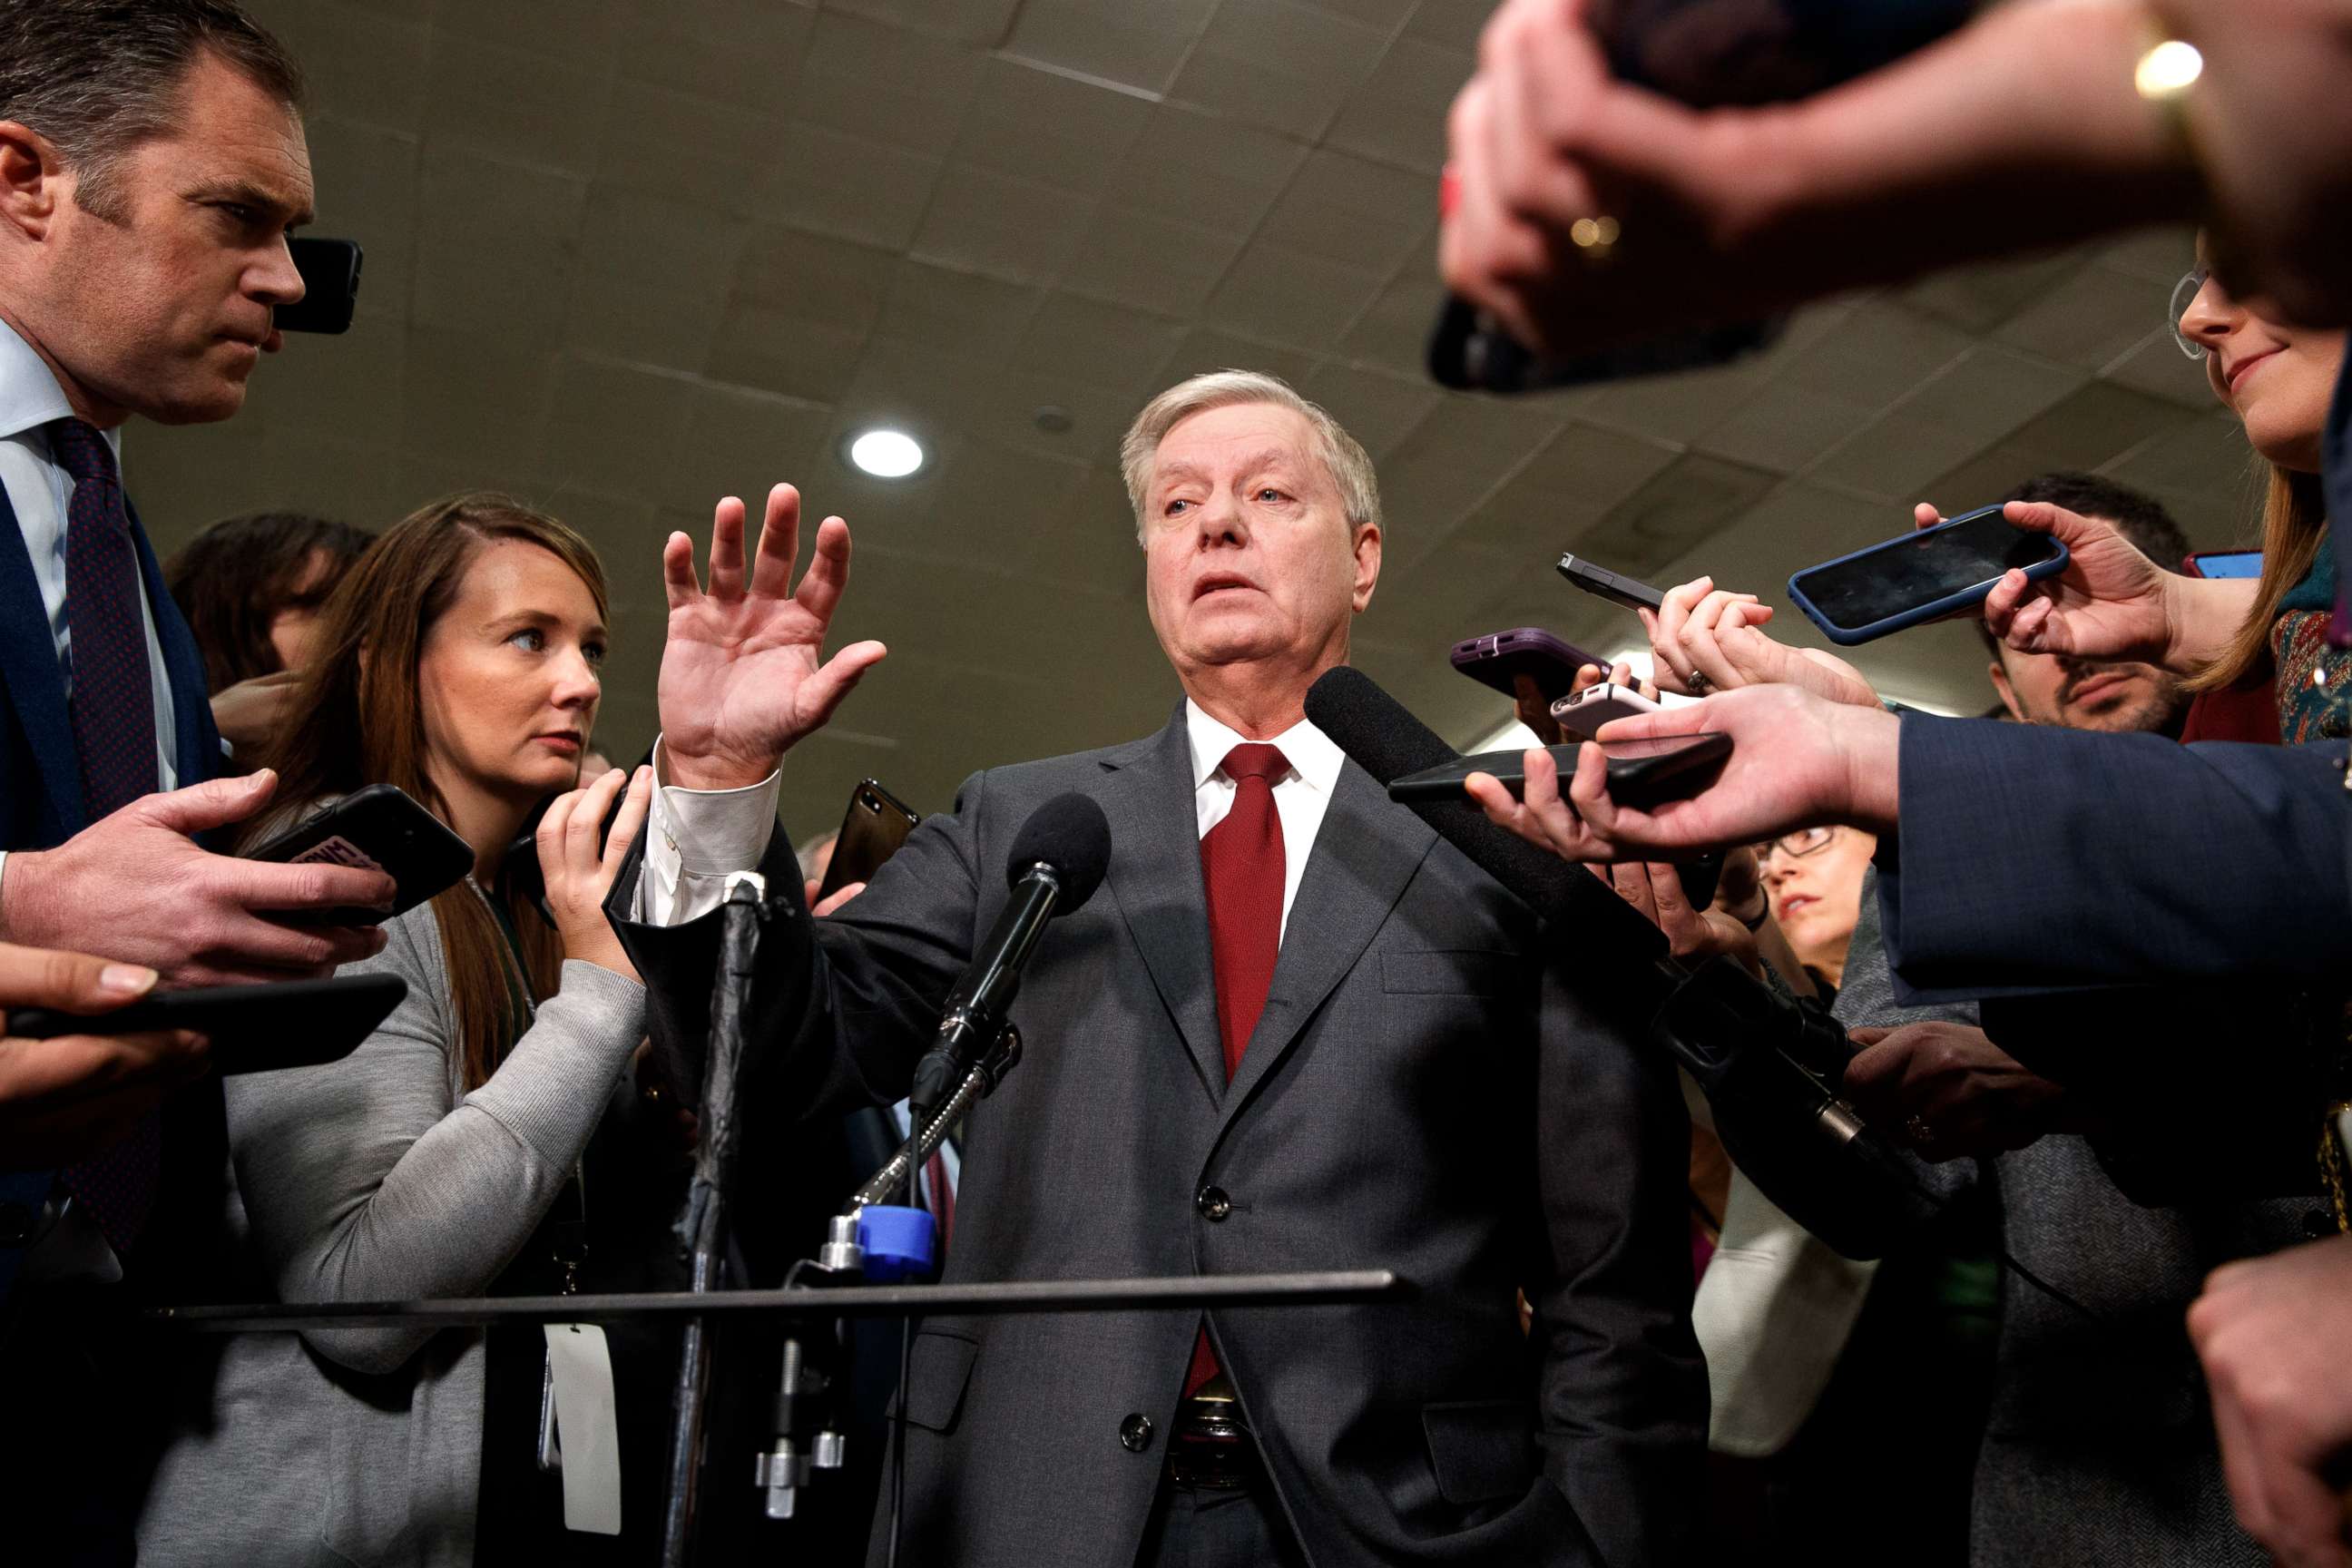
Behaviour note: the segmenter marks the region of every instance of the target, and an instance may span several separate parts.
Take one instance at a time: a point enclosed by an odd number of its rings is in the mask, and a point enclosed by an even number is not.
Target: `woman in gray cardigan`
[[[601,913],[602,900],[646,811],[651,770],[575,786],[597,705],[606,595],[593,550],[567,527],[502,498],[469,495],[426,509],[389,531],[329,603],[320,664],[307,673],[278,763],[286,799],[312,802],[379,780],[398,784],[450,824],[477,851],[475,877],[388,923],[387,948],[356,969],[397,973],[410,984],[405,1003],[345,1062],[230,1079],[227,1108],[234,1180],[228,1218],[240,1271],[289,1302],[483,1293],[530,1248],[624,1079],[643,1030],[643,990]],[[189,1354],[197,1412],[163,1458],[140,1522],[142,1563],[463,1565],[474,1561],[490,1360],[478,1331],[357,1330],[235,1338]],[[553,795],[536,835],[545,905],[516,891],[503,858],[532,809]],[[563,1520],[551,1512],[542,1539],[562,1556]],[[597,828],[617,803],[620,814],[601,847]]]

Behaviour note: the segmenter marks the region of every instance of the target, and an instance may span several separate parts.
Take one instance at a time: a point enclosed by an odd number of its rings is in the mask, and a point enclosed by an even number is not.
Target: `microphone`
[[[1652,963],[1668,956],[1664,933],[1634,913],[1601,879],[1489,822],[1465,796],[1461,803],[1410,802],[1408,807],[1480,868],[1548,921],[1573,925],[1580,942],[1598,939],[1603,945],[1600,957],[1621,962]],[[1304,702],[1307,717],[1383,787],[1398,777],[1458,760],[1460,754],[1362,672],[1341,665],[1328,671],[1310,687]]]
[[[1053,798],[1033,812],[1017,833],[1005,871],[1013,898],[946,1002],[935,1043],[917,1066],[909,1098],[918,1131],[964,1079],[1002,1033],[1025,964],[1049,920],[1076,910],[1091,898],[1106,873],[1111,847],[1108,824],[1097,802],[1074,791]]]
[[[1842,1026],[1807,1013],[1720,957],[1688,973],[1670,956],[1664,935],[1589,873],[1496,826],[1465,803],[1404,803],[1465,856],[1545,919],[1573,933],[1578,973],[1610,976],[1609,994],[1588,999],[1622,1010],[1692,1073],[1714,1110],[1717,1132],[1741,1170],[1779,1206],[1841,1254],[1860,1259],[1882,1256],[1940,1205],[1912,1172],[1834,1094],[1851,1049]],[[1306,696],[1306,716],[1379,783],[1454,760],[1459,754],[1367,676],[1339,666],[1319,677]]]

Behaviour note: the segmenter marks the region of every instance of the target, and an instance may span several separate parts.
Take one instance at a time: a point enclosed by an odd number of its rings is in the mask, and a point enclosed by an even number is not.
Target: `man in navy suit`
[[[234,416],[257,358],[278,347],[271,312],[303,294],[285,237],[310,214],[311,184],[295,65],[272,38],[225,0],[0,0],[0,942],[95,953],[176,985],[315,976],[381,947],[376,931],[289,924],[301,910],[390,901],[390,879],[341,868],[260,866],[207,852],[197,837],[247,817],[269,798],[272,778],[215,779],[220,755],[200,658],[121,488],[119,431],[133,414],[180,425]],[[171,1204],[217,1211],[221,1153],[216,1092],[183,1096],[159,1115],[92,1119],[89,1139],[26,1138],[0,1152],[0,1352],[7,1361],[12,1417],[0,1431],[0,1486],[39,1503],[9,1510],[41,1562],[128,1562],[122,1506],[104,1494],[135,1479],[136,1347],[106,1337],[81,1296],[94,1281],[171,1281],[198,1242]],[[177,1054],[159,1053],[110,1089],[122,1058],[11,1040],[12,1064],[47,1053],[63,1075],[0,1074],[0,1093],[152,1094],[154,1077],[185,1070]],[[56,1173],[7,1168],[71,1155]]]

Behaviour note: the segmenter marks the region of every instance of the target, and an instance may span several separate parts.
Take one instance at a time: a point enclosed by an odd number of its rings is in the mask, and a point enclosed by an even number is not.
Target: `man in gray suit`
[[[838,916],[813,923],[791,896],[770,927],[755,986],[761,1106],[811,1116],[902,1096],[948,991],[1005,904],[1005,854],[1033,808],[1068,790],[1099,802],[1114,844],[1103,890],[1048,929],[1025,972],[1023,1064],[968,1120],[950,1279],[961,1282],[1387,1266],[1420,1287],[1402,1305],[926,1320],[913,1343],[904,1528],[915,1561],[990,1567],[1050,1563],[1648,1563],[1678,1560],[1697,1491],[1707,1398],[1686,1310],[1691,1284],[1682,1207],[1688,1128],[1670,1066],[1566,955],[1575,933],[1549,931],[1342,755],[1302,714],[1309,683],[1347,658],[1350,623],[1373,596],[1383,540],[1370,462],[1334,420],[1272,377],[1226,371],[1176,386],[1142,411],[1122,451],[1145,556],[1150,616],[1186,696],[1160,733],[1122,746],[978,773]],[[798,497],[779,487],[745,583],[740,502],[721,503],[707,593],[683,534],[665,549],[671,624],[661,679],[663,788],[638,886],[616,889],[614,906],[667,1046],[697,1053],[706,1026],[717,883],[729,868],[761,861],[772,889],[798,889],[788,844],[772,824],[779,762],[884,651],[872,643],[818,657],[849,563],[846,526],[828,518],[797,594],[789,592]]]

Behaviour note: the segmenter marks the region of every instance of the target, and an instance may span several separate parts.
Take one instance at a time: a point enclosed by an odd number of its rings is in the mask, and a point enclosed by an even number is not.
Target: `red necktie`
[[[1289,768],[1276,746],[1245,742],[1228,752],[1221,767],[1236,786],[1231,810],[1201,841],[1217,1007],[1224,1066],[1229,1083],[1242,1058],[1270,990],[1281,938],[1286,864],[1285,844],[1272,794],[1273,782]],[[1189,1398],[1220,1371],[1203,1329],[1197,1340],[1184,1390]]]
[[[146,647],[140,571],[112,451],[98,429],[78,419],[61,419],[48,426],[54,461],[75,480],[67,518],[67,606],[72,675],[69,707],[88,818],[94,821],[155,790],[160,784],[154,706]],[[127,1252],[142,1228],[158,1188],[161,1116],[151,1113],[121,1143],[65,1171],[64,1181],[89,1208],[117,1253]]]

